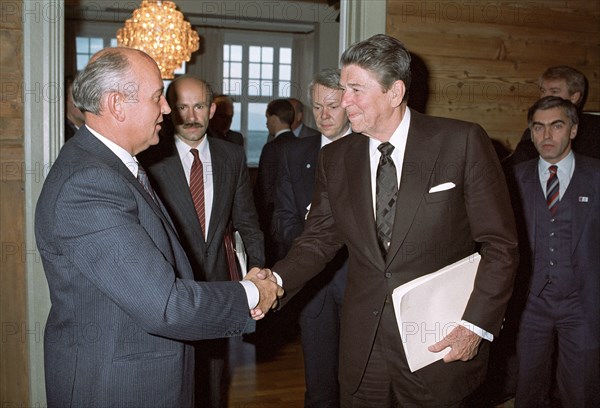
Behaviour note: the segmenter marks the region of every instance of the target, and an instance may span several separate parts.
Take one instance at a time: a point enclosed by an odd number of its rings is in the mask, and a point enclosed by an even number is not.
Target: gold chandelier
[[[152,57],[158,65],[163,79],[172,79],[174,70],[180,67],[184,61],[189,61],[192,53],[199,49],[199,37],[197,31],[192,28],[190,23],[184,20],[183,14],[176,10],[176,5],[171,1],[161,1],[143,0],[140,8],[134,10],[132,17],[126,20],[124,27],[117,30],[117,37],[118,45],[142,50]]]

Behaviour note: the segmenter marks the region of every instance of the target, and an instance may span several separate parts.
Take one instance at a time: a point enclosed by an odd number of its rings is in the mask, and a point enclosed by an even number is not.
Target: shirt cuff
[[[259,299],[259,293],[258,289],[255,284],[248,280],[243,280],[238,282],[244,287],[246,293],[248,304],[249,311],[253,309],[258,305]]]
[[[494,340],[494,336],[490,333],[473,324],[468,322],[464,320],[461,320],[460,325],[466,328],[484,339],[491,342]]]

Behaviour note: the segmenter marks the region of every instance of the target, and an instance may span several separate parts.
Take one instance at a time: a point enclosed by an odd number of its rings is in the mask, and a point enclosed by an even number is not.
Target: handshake
[[[259,301],[256,307],[251,310],[251,317],[255,320],[261,320],[269,310],[276,307],[278,302],[278,299],[283,296],[284,292],[283,288],[278,285],[276,277],[270,269],[262,269],[255,267],[248,272],[244,278],[244,280],[249,280],[257,287],[259,294]]]

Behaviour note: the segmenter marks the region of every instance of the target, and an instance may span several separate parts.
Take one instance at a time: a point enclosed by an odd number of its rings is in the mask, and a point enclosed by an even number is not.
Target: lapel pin
[[[589,200],[587,196],[579,196],[578,199],[579,202],[586,202],[586,204]]]

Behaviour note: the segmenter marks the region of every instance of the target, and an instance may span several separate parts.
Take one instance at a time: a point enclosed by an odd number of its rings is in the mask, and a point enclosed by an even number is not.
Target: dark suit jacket
[[[303,138],[315,136],[320,136],[321,132],[318,130],[310,127],[302,123],[302,127],[298,136],[298,138]]]
[[[575,210],[573,211],[571,239],[571,262],[585,314],[595,339],[600,337],[600,180],[600,161],[580,154],[575,154],[575,169],[571,180],[561,201],[570,200]],[[518,188],[519,210],[515,210],[519,223],[526,227],[522,241],[523,253],[520,271],[520,275],[529,276],[534,267],[534,261],[533,252],[535,248],[535,209],[536,195],[541,194],[542,189],[539,178],[538,169],[538,159],[533,159],[528,161],[521,163],[514,168],[514,180]]]
[[[257,212],[258,212],[260,226],[265,236],[266,266],[270,266],[275,259],[274,249],[272,241],[271,221],[274,208],[274,191],[282,146],[296,139],[293,132],[289,131],[281,134],[271,141],[265,144],[262,150],[260,158],[256,182],[254,189],[254,198]]]
[[[288,296],[294,295],[306,281],[315,276],[345,243],[349,249],[348,279],[342,314],[340,353],[340,384],[350,391],[357,390],[366,366],[386,299],[397,286],[446,266],[479,250],[482,256],[474,289],[463,316],[468,321],[497,336],[499,332],[506,305],[511,293],[518,255],[514,221],[504,177],[489,138],[481,127],[475,124],[448,119],[430,117],[411,111],[411,120],[403,165],[391,243],[386,260],[382,255],[377,241],[372,198],[368,138],[359,134],[352,134],[321,149],[317,171],[317,180],[310,213],[303,233],[295,242],[285,259],[275,264],[273,270],[280,273]],[[458,401],[474,390],[485,377],[489,344],[484,340],[477,356],[469,362],[444,363],[440,361],[415,372],[437,397],[446,401]],[[453,182],[456,187],[442,192],[429,193],[430,188],[446,182]],[[398,348],[403,347],[398,335]],[[381,324],[397,324],[386,321]]]
[[[242,134],[238,132],[229,129],[225,135],[221,135],[209,128],[208,133],[210,137],[216,138],[230,142],[239,145],[243,147],[244,145],[244,138]]]
[[[71,141],[64,146],[46,178],[37,206],[35,224],[36,239],[49,285],[52,305],[44,334],[44,343],[47,400],[49,406],[175,406],[188,407],[192,404],[194,350],[185,341],[224,337],[241,334],[249,321],[246,295],[242,285],[234,282],[201,283],[193,281],[193,272],[169,218],[156,204],[120,159],[83,126]]]
[[[277,259],[283,259],[291,247],[293,240],[303,232],[307,211],[307,207],[311,202],[314,190],[318,157],[321,147],[321,135],[292,141],[283,147],[275,190],[274,207],[274,212],[272,220],[272,227]],[[320,290],[335,278],[339,278],[337,272],[343,265],[347,258],[347,252],[344,247],[327,266],[324,271],[314,278],[303,291],[303,298],[307,301],[302,313],[308,313],[313,317],[319,316],[328,292]],[[337,290],[342,293],[337,293],[342,299],[345,286],[345,274],[340,273],[338,284],[331,286],[333,290]]]
[[[212,164],[210,168],[212,172],[214,193],[210,221],[208,225],[207,241],[203,239],[200,224],[195,211],[192,199],[178,152],[173,141],[168,145],[164,143],[159,158],[155,156],[152,162],[141,161],[146,168],[153,186],[163,201],[172,218],[181,241],[194,271],[196,280],[205,281],[217,281],[230,280],[223,240],[226,225],[232,220],[234,228],[238,230],[243,240],[248,257],[248,267],[263,266],[265,261],[263,235],[258,224],[258,218],[253,203],[252,191],[243,148],[217,138],[208,138]]]

